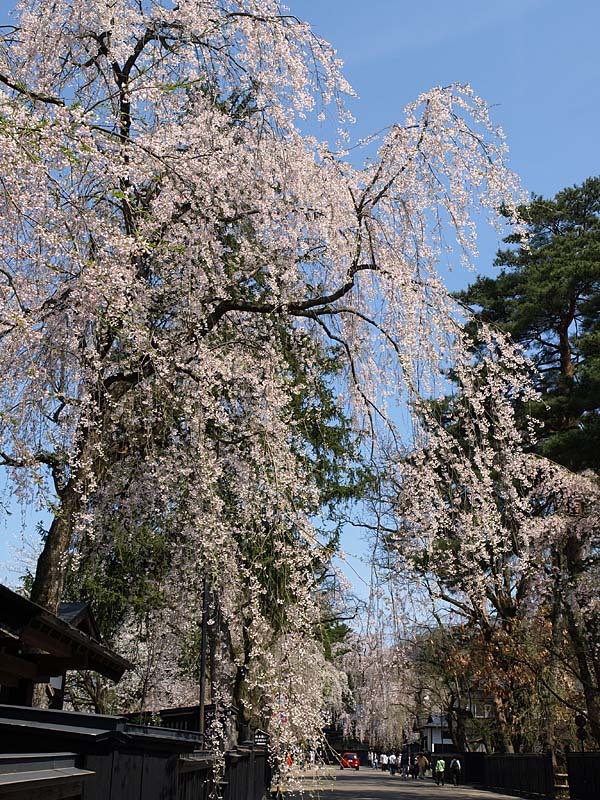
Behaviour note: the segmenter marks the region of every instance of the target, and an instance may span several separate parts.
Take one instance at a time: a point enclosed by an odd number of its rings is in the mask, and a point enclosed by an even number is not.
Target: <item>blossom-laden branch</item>
[[[236,669],[243,669],[248,698],[274,696],[281,675],[309,675],[305,663],[291,663],[290,645],[313,630],[318,620],[314,518],[324,493],[320,454],[334,445],[316,438],[336,420],[352,416],[355,439],[375,453],[394,428],[394,409],[408,398],[427,397],[440,389],[441,372],[464,353],[455,306],[437,273],[452,240],[465,261],[475,254],[473,211],[515,208],[518,186],[505,165],[505,145],[481,101],[465,86],[437,87],[406,109],[406,120],[383,135],[377,157],[357,170],[327,145],[301,133],[301,120],[335,102],[344,125],[343,96],[350,92],[333,49],[272,0],[153,3],[119,0],[115,3],[27,0],[20,4],[18,30],[6,38],[0,57],[0,158],[0,266],[0,448],[15,480],[44,494],[57,515],[47,535],[34,582],[34,599],[51,608],[60,603],[66,568],[89,546],[111,559],[143,534],[169,543],[169,570],[159,578],[178,584],[181,608],[191,608],[201,575],[212,577]],[[234,626],[240,607],[256,612],[246,631]],[[284,627],[273,610],[280,599],[292,609]],[[505,359],[517,370],[519,356],[507,351]],[[338,452],[339,471],[354,469]]]

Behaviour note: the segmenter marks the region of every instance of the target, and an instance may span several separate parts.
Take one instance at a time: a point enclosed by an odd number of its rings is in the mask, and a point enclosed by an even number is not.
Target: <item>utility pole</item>
[[[203,749],[205,744],[204,740],[205,732],[205,704],[206,682],[207,645],[208,627],[209,597],[209,582],[205,573],[203,580],[203,593],[202,614],[201,637],[200,671],[199,680],[199,719],[198,730],[201,735]]]

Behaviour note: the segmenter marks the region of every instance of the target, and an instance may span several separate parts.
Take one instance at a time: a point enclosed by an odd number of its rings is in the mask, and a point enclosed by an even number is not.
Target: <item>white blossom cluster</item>
[[[33,589],[41,603],[57,604],[67,563],[74,568],[87,540],[109,552],[116,547],[115,520],[125,541],[142,529],[167,538],[173,555],[161,589],[170,599],[170,613],[151,618],[147,642],[132,628],[123,632],[122,644],[152,680],[152,703],[190,696],[175,674],[178,644],[198,624],[202,580],[208,575],[221,621],[224,683],[241,673],[249,717],[269,725],[276,743],[291,749],[320,729],[324,695],[341,680],[319,653],[312,632],[320,614],[313,567],[320,551],[311,520],[320,507],[317,485],[302,456],[303,436],[293,407],[298,391],[292,360],[307,366],[323,351],[338,353],[340,402],[374,451],[394,427],[393,409],[408,399],[428,398],[440,385],[440,368],[455,363],[469,377],[456,312],[437,273],[452,248],[468,263],[476,252],[474,218],[516,206],[517,183],[505,164],[505,144],[482,103],[467,86],[435,87],[407,109],[405,121],[384,133],[377,156],[358,170],[328,146],[300,132],[302,118],[336,103],[344,125],[343,95],[349,91],[333,49],[273,0],[182,0],[176,4],[151,0],[22,1],[15,30],[7,30],[0,53],[0,356],[0,457],[24,497],[36,497],[55,513]],[[510,400],[519,378],[505,385],[500,370],[487,391],[472,377],[471,412],[482,427],[491,401],[505,439],[501,466],[496,452],[482,447],[476,473],[469,470],[440,430],[438,466],[454,471],[457,495],[468,493],[468,513],[460,523],[461,557],[475,558],[480,544],[504,554],[506,525],[498,526],[486,470],[494,466],[526,482],[526,462],[512,450]],[[423,502],[437,478],[430,468],[413,495],[410,515],[420,546],[428,546],[452,509]],[[505,501],[522,514],[523,497],[507,483]],[[474,448],[486,431],[469,431]]]

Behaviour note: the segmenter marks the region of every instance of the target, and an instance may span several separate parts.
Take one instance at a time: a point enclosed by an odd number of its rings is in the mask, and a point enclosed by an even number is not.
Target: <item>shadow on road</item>
[[[302,791],[284,792],[284,800],[300,800],[309,796],[326,800],[393,800],[431,800],[515,800],[514,797],[465,786],[456,787],[451,784],[437,786],[432,778],[423,780],[407,779],[366,768],[359,771],[343,771],[333,768],[327,768],[317,773],[307,774],[302,781]]]

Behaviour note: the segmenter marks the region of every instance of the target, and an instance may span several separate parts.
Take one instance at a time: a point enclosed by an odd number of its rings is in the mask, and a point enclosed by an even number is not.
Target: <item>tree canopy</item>
[[[0,460],[24,498],[34,498],[53,513],[33,580],[32,599],[54,609],[63,596],[66,574],[91,552],[101,553],[106,590],[122,565],[136,571],[152,558],[157,596],[169,598],[169,614],[159,604],[147,613],[143,634],[132,624],[121,626],[119,644],[139,664],[156,665],[154,702],[159,702],[161,686],[173,690],[182,641],[194,641],[203,579],[211,579],[213,616],[223,622],[215,652],[224,654],[224,687],[243,680],[248,714],[261,715],[282,747],[320,728],[322,692],[335,683],[314,635],[320,624],[318,562],[323,549],[313,521],[325,503],[351,495],[362,467],[345,445],[361,447],[361,457],[395,445],[400,437],[391,408],[439,391],[443,367],[471,361],[455,308],[437,270],[451,247],[467,263],[475,250],[474,210],[514,209],[518,182],[506,167],[504,138],[468,85],[435,87],[406,108],[403,120],[380,134],[377,151],[358,169],[346,157],[344,94],[350,92],[332,48],[274,0],[183,0],[178,2],[23,0],[14,27],[3,31],[0,52],[0,153],[3,166],[0,229]],[[332,104],[342,130],[340,143],[321,142],[302,131],[305,118],[329,113]],[[523,360],[508,347],[502,357],[518,371]],[[296,707],[293,725],[281,705]]]
[[[503,268],[497,278],[482,277],[457,296],[484,320],[500,327],[525,349],[538,371],[535,381],[541,393],[540,402],[530,409],[544,425],[540,433],[540,452],[575,470],[600,468],[600,334],[598,321],[600,306],[600,178],[590,178],[581,185],[562,190],[552,200],[537,196],[520,210],[527,223],[529,236],[525,242],[519,235],[508,237],[507,242],[513,246],[498,253],[495,264]]]
[[[552,201],[537,197],[519,210],[528,223],[528,239],[519,233],[506,238],[511,247],[499,252],[495,263],[503,268],[497,278],[481,277],[457,297],[475,315],[467,320],[465,334],[472,347],[472,365],[452,370],[453,395],[420,405],[429,433],[412,453],[391,468],[392,487],[383,504],[386,539],[396,571],[426,587],[435,621],[447,634],[432,632],[433,641],[447,640],[448,664],[432,662],[441,682],[457,679],[449,665],[459,658],[469,672],[469,683],[486,696],[494,708],[494,747],[501,749],[558,749],[562,740],[572,738],[572,708],[585,711],[595,743],[600,742],[598,691],[598,607],[592,597],[598,591],[598,411],[600,407],[597,340],[600,279],[599,219],[600,181],[595,177],[578,186],[560,191]],[[499,347],[520,347],[527,358],[537,395],[522,393],[516,374],[489,359],[490,333],[479,321],[510,338]],[[461,705],[447,711],[459,724]]]

